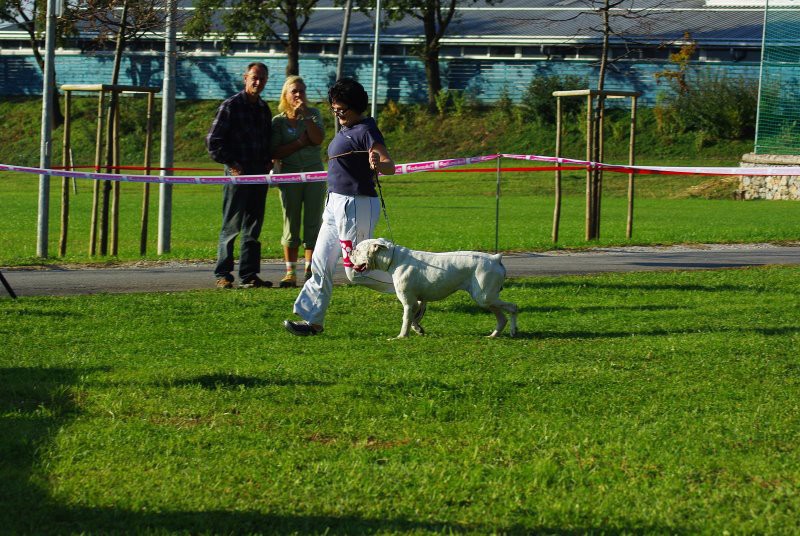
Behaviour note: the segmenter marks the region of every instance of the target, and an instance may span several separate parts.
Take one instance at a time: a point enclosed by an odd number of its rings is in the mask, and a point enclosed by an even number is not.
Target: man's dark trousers
[[[239,273],[241,282],[247,282],[260,272],[261,245],[259,238],[264,217],[268,185],[264,184],[246,185],[225,184],[223,188],[223,223],[219,238],[217,264],[215,270],[215,277],[233,280],[232,273],[234,269],[234,243],[237,236],[241,234],[240,244]]]

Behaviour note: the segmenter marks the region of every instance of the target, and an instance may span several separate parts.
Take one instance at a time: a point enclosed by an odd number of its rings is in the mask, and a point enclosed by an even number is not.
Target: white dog
[[[466,251],[435,253],[411,250],[383,239],[368,239],[359,243],[350,256],[356,270],[377,269],[391,273],[396,294],[404,308],[402,327],[398,338],[408,337],[409,327],[421,335],[425,332],[419,324],[427,302],[441,300],[458,290],[466,290],[479,306],[490,310],[497,316],[497,326],[488,337],[497,337],[508,322],[504,312],[511,314],[510,336],[515,336],[517,331],[517,316],[518,308],[515,304],[503,301],[499,297],[506,273],[500,254],[492,255],[480,252]]]

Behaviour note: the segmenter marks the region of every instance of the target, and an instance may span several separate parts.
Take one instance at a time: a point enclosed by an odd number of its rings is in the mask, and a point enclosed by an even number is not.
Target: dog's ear
[[[393,243],[386,239],[382,238],[378,238],[377,241],[378,245],[385,248],[389,248],[389,247],[393,246]]]
[[[381,248],[386,249],[387,247],[383,242],[382,244],[382,239],[379,239],[370,244],[369,249],[369,257],[372,258]]]

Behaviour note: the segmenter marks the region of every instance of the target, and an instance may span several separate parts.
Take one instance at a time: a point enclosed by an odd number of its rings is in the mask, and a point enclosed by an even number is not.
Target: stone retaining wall
[[[795,200],[800,200],[800,176],[748,176],[742,175],[740,181],[738,196],[742,199]],[[749,153],[742,156],[740,166],[745,167],[751,167],[800,166],[800,156],[784,155],[758,155]]]

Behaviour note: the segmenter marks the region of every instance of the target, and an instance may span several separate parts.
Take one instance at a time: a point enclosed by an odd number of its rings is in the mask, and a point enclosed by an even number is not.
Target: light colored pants
[[[380,215],[380,205],[378,197],[350,196],[330,193],[323,213],[322,224],[312,256],[312,277],[307,280],[294,304],[294,312],[309,323],[323,325],[325,314],[330,303],[333,289],[333,277],[339,258],[342,257],[346,275],[352,283],[363,285],[380,292],[395,293],[391,277],[387,272],[376,270],[356,272],[349,257],[349,252],[361,241],[372,237]]]

